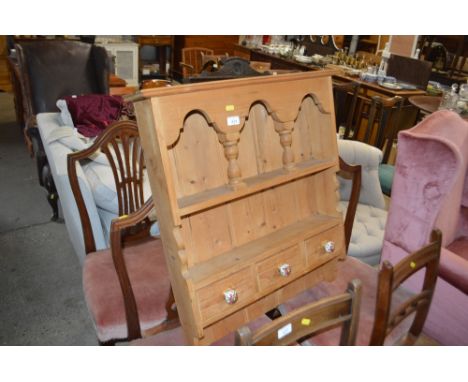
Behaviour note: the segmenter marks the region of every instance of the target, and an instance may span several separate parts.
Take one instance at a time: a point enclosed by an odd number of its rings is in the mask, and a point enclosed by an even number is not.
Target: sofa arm
[[[445,248],[442,248],[441,253],[439,268],[439,276],[450,284],[464,293],[468,295],[468,261],[459,255]]]
[[[362,169],[361,186],[359,203],[370,205],[381,209],[385,209],[385,202],[380,184],[378,171],[382,158],[382,151],[363,142],[339,139],[338,144],[339,156],[346,162],[351,165],[360,165]],[[351,181],[344,179],[340,179],[340,192],[341,200],[349,200],[351,191]]]
[[[83,235],[81,221],[75,199],[71,190],[67,168],[67,155],[72,152],[69,148],[57,141],[47,143],[49,135],[56,129],[60,127],[60,113],[41,113],[37,115],[38,129],[40,133],[41,139],[44,144],[44,150],[47,156],[49,165],[59,198],[67,230],[74,249],[81,263],[83,263],[85,255]],[[90,218],[97,249],[103,249],[108,247],[102,227],[96,204],[87,179],[80,165],[77,165],[77,172],[80,186]]]

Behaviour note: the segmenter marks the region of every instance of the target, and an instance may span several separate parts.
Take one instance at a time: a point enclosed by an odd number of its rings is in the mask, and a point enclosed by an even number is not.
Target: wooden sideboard
[[[334,116],[331,71],[312,72],[229,80],[144,90],[129,98],[134,103],[168,268],[180,318],[187,340],[192,344],[209,344],[277,306],[282,302],[320,281],[335,279],[337,260],[346,256],[342,215],[337,211],[338,199],[336,173],[339,168]]]

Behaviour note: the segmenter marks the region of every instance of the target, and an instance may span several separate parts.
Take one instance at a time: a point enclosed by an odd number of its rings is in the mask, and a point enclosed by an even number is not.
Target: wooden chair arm
[[[180,66],[185,67],[191,70],[192,71],[194,71],[194,66],[183,62],[179,62]]]
[[[124,301],[128,335],[129,340],[141,337],[141,330],[135,296],[131,284],[122,251],[123,241],[123,230],[132,227],[146,219],[154,206],[152,199],[151,197],[144,205],[144,206],[132,214],[114,219],[111,224],[110,239],[110,245],[112,257],[116,272],[118,276],[120,286],[124,297]]]
[[[353,225],[357,208],[359,201],[360,192],[361,186],[361,165],[351,165],[346,162],[340,157],[339,158],[340,170],[346,173],[352,174],[352,186],[347,210],[344,223],[345,229],[346,250],[348,250],[349,245],[351,237]]]
[[[111,225],[111,233],[114,231],[121,233],[124,229],[132,227],[141,222],[145,219],[149,217],[154,207],[154,204],[152,198],[149,198],[147,202],[138,210],[134,212],[129,215],[124,215],[119,217],[112,220]]]

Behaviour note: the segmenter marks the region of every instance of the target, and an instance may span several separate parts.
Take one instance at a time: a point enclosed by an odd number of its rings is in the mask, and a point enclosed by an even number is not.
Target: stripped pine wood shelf
[[[313,159],[299,163],[292,170],[279,169],[253,177],[243,179],[241,183],[234,186],[226,185],[188,196],[184,197],[178,199],[179,213],[181,217],[236,199],[288,182],[292,180],[323,171],[337,165],[336,160],[330,161]]]

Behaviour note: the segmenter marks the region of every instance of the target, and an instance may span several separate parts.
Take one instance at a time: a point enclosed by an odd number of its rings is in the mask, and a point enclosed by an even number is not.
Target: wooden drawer
[[[345,246],[343,232],[343,226],[339,225],[307,240],[305,242],[307,257],[307,262],[308,268],[312,268],[317,267],[335,257],[342,254],[345,249]],[[325,243],[330,241],[334,243],[334,250],[328,253],[325,249]]]
[[[256,269],[258,277],[259,287],[261,291],[265,291],[275,286],[279,286],[289,282],[296,278],[296,277],[304,271],[305,262],[298,245],[295,245],[262,261],[257,264]],[[279,267],[284,265],[289,265],[290,273],[291,274],[282,276],[279,271]]]
[[[222,279],[197,290],[196,295],[198,298],[199,305],[202,315],[202,321],[206,323],[217,317],[223,317],[237,310],[239,305],[244,305],[249,302],[256,293],[256,283],[249,266],[239,271]],[[224,292],[230,289],[237,291],[237,300],[234,304],[229,304],[225,301]]]

